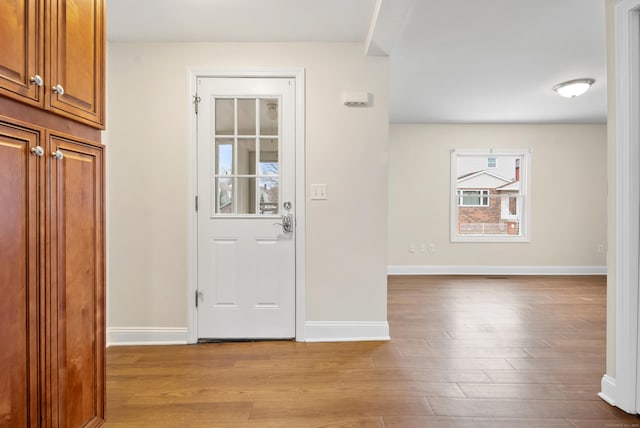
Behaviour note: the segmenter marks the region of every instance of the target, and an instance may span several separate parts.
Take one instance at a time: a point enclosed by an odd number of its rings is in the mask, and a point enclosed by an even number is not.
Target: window
[[[489,206],[489,190],[458,190],[458,206]]]
[[[530,182],[530,156],[529,151],[498,152],[493,150],[479,151],[469,151],[453,150],[451,157],[451,242],[529,242]]]
[[[280,138],[278,109],[280,100],[276,98],[238,98],[216,98],[214,114],[215,124],[215,134],[212,139],[214,154],[213,160],[214,166],[215,196],[211,199],[215,215],[278,215],[281,170],[280,172],[279,150]]]

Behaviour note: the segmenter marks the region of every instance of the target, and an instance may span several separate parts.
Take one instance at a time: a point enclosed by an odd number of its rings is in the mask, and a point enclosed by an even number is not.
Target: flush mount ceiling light
[[[560,83],[553,87],[553,90],[557,92],[561,96],[569,98],[575,97],[584,94],[596,80],[589,78],[582,78],[580,79],[575,79]]]

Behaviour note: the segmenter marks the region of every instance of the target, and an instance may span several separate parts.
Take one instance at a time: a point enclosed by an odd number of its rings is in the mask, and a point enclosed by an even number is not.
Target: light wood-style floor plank
[[[582,428],[640,426],[640,417],[627,415],[597,398],[605,368],[606,294],[604,277],[503,277],[415,276],[389,278],[388,311],[392,341],[388,342],[330,343],[265,342],[205,344],[184,346],[112,347],[107,352],[107,428],[165,427],[242,427],[443,428]]]

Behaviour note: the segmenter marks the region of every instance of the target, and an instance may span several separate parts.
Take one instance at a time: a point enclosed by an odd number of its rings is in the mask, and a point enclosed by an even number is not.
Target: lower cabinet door
[[[105,295],[104,282],[103,152],[101,147],[94,146],[60,135],[47,133],[48,145],[47,164],[51,179],[50,185],[49,204],[51,275],[51,365],[51,402],[52,426],[69,428],[98,426],[104,421],[105,357],[104,306]]]
[[[40,132],[20,127],[0,120],[0,344],[0,427],[7,428],[38,427],[40,417],[39,342],[39,300],[41,296],[38,263],[38,246],[41,242],[39,238],[38,203],[39,156],[30,152],[40,144]]]

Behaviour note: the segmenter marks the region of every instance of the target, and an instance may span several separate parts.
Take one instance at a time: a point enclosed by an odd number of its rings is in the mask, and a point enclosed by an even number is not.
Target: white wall
[[[189,68],[306,68],[306,184],[327,183],[328,201],[306,201],[307,231],[306,265],[307,269],[306,319],[317,321],[386,321],[387,173],[388,111],[388,58],[366,57],[361,44],[128,44],[110,43],[108,63],[108,128],[109,232],[108,243],[110,256],[108,278],[110,327],[187,327],[187,182],[187,153],[188,93],[187,76]],[[348,108],[343,105],[341,95],[343,90],[364,90],[373,94],[373,106],[364,108]]]
[[[606,166],[606,127],[602,125],[425,125],[395,124],[390,127],[389,166],[389,266],[506,266],[557,267],[577,266],[602,268],[606,263],[605,253],[598,253],[598,244],[606,244],[607,233],[606,224],[607,185]],[[532,195],[531,243],[450,243],[449,236],[450,149],[532,149],[531,161]],[[410,243],[435,243],[435,253],[408,252]]]

